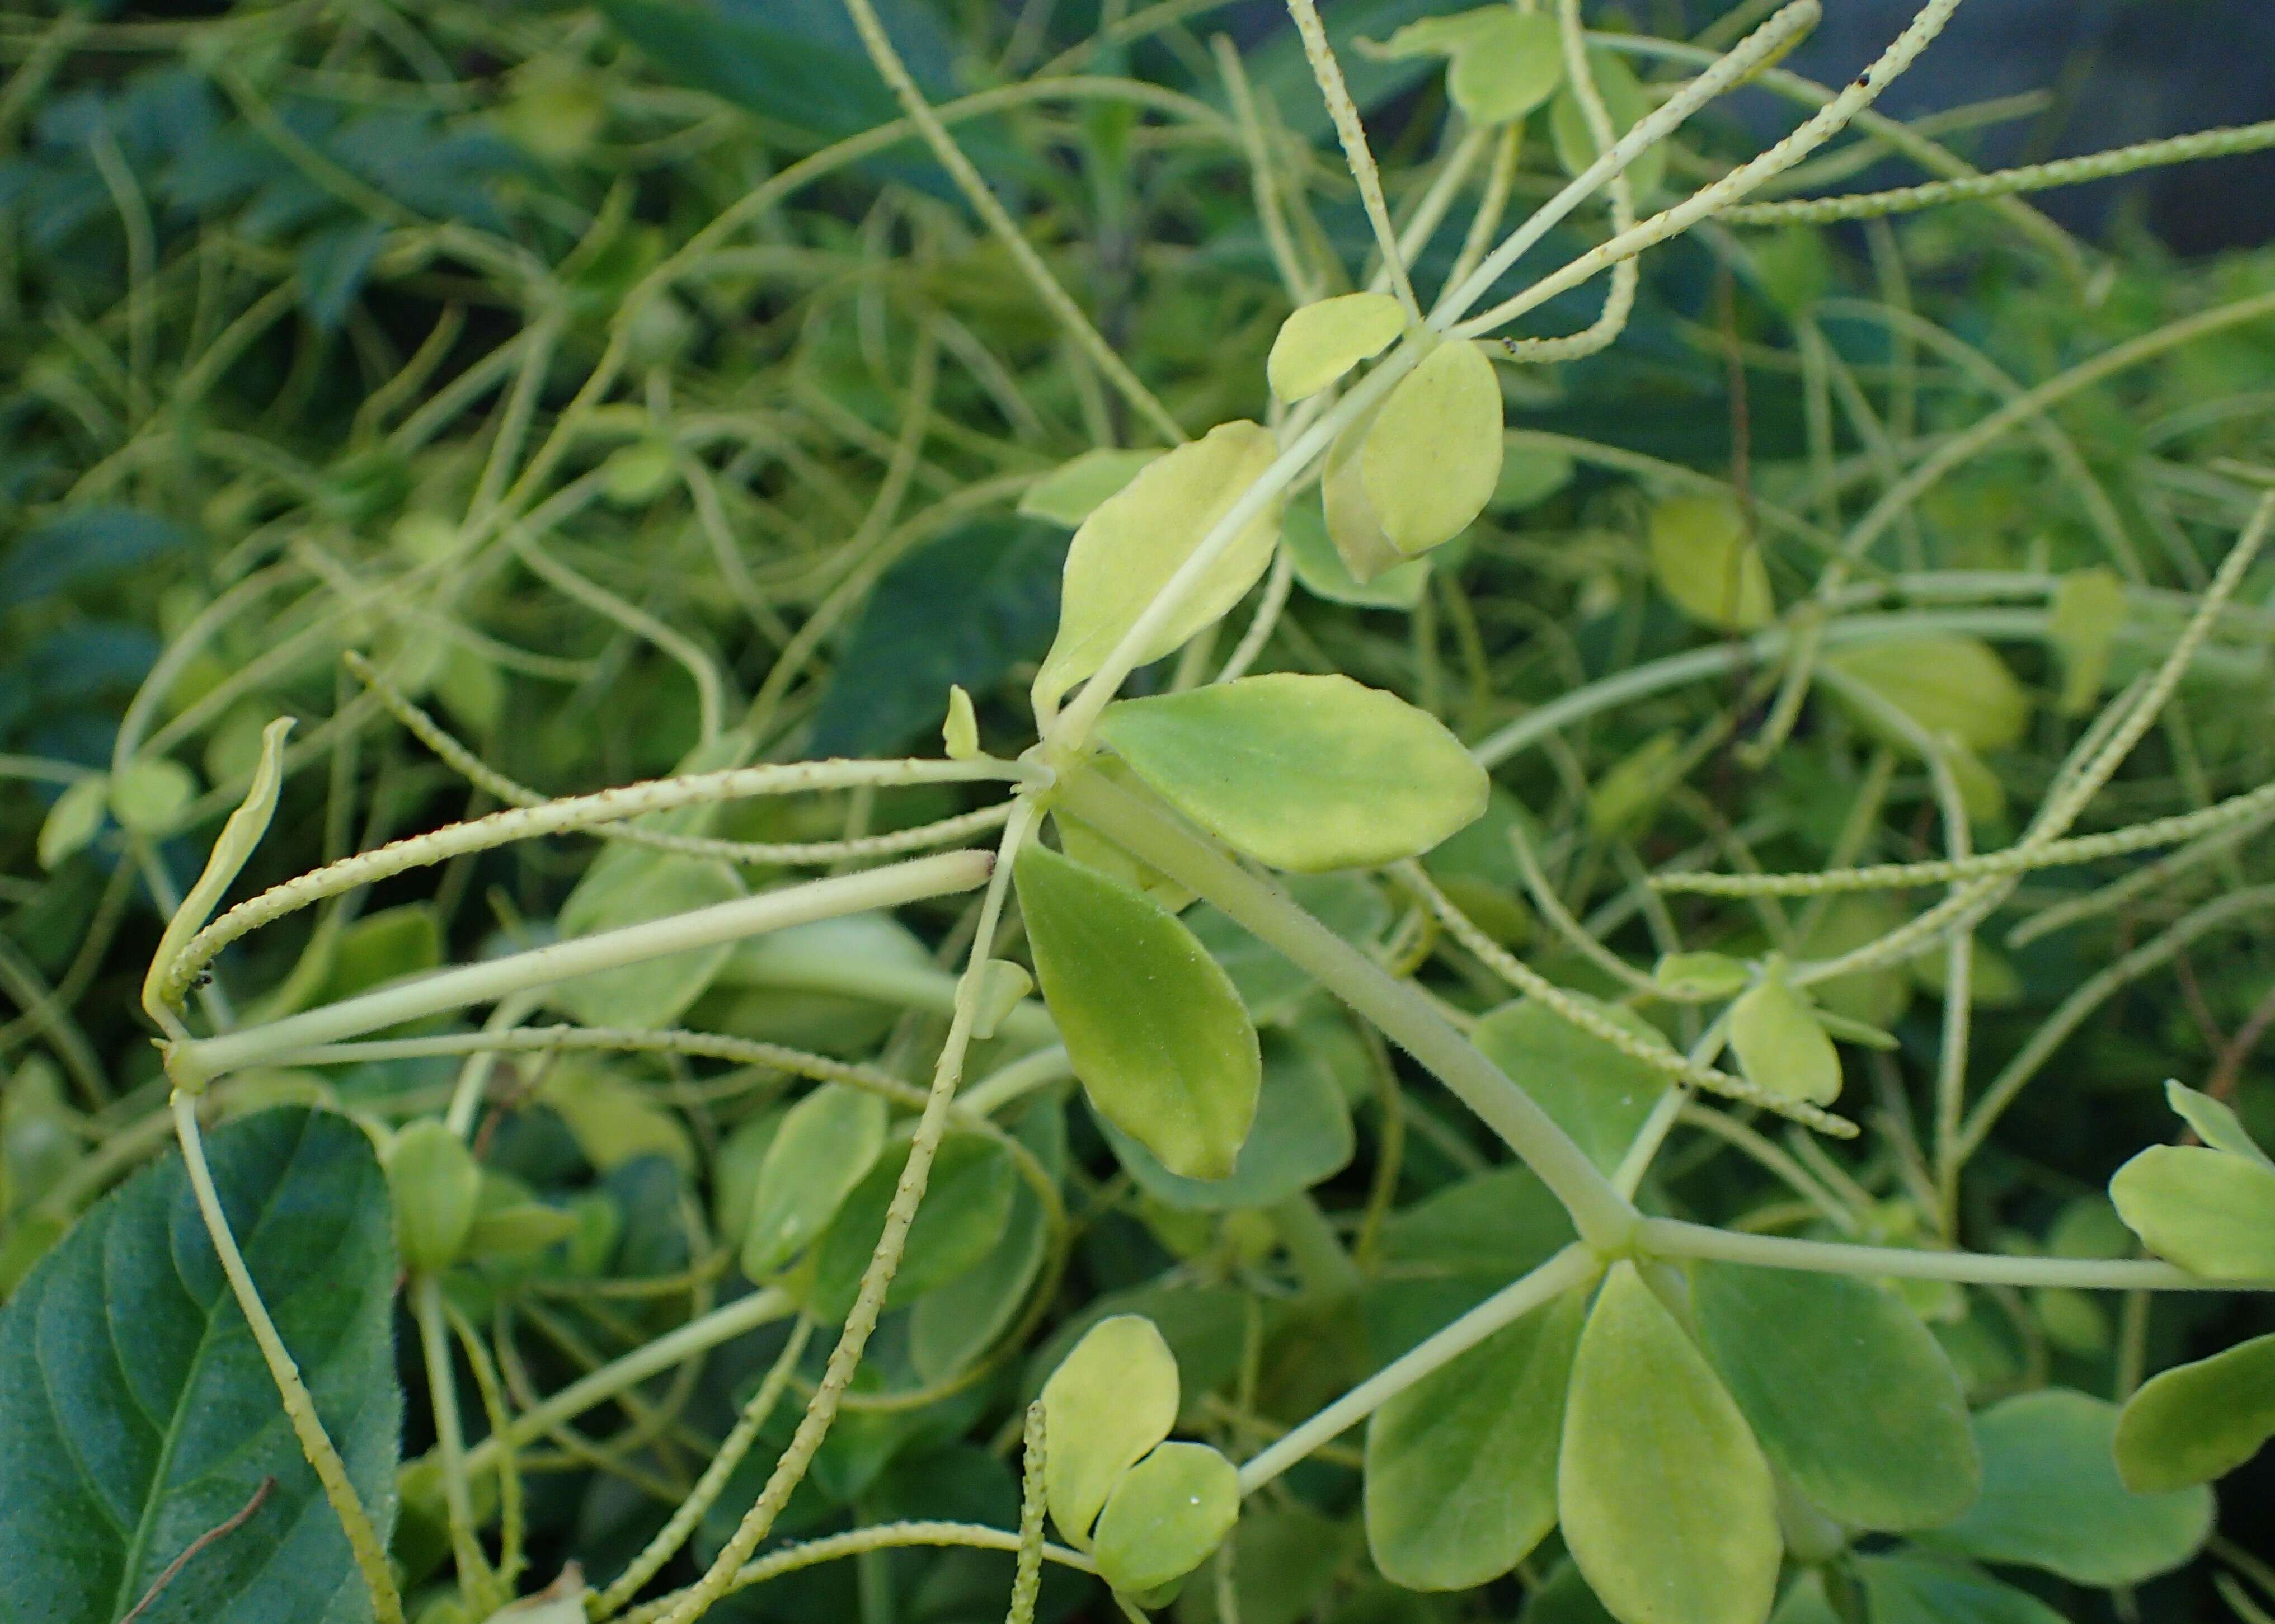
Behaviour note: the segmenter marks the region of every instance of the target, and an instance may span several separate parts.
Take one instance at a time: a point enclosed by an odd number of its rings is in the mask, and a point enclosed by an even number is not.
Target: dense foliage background
[[[1022,497],[1067,459],[1160,439],[1034,298],[825,0],[18,8],[0,19],[0,1289],[12,1290],[76,1217],[170,1142],[139,986],[165,919],[245,792],[266,723],[297,717],[280,811],[246,886],[497,806],[667,774],[684,764],[934,752],[950,683],[978,699],[981,737],[1008,754],[1031,737],[1026,680],[1051,637],[1069,527]],[[1943,856],[1931,784],[1921,762],[1820,689],[1766,754],[1750,750],[1781,669],[1689,611],[1653,559],[1654,525],[1742,527],[1780,607],[1807,597],[1829,542],[1914,468],[2019,392],[2184,319],[2275,298],[2275,254],[2255,245],[2180,258],[2120,201],[2093,241],[2018,202],[1839,225],[1706,225],[1645,259],[1636,313],[1616,345],[1567,363],[1502,369],[1511,437],[1503,482],[1485,517],[1401,581],[1363,589],[1334,567],[1316,513],[1289,517],[1292,593],[1255,668],[1344,672],[1442,716],[1464,742],[1689,649],[1730,657],[1711,677],[1571,712],[1494,757],[1494,810],[1429,860],[1470,914],[1561,986],[1633,1003],[1692,1038],[1695,1015],[1638,998],[1614,966],[1680,948],[1819,956],[1868,940],[1930,903],[1935,888],[1757,903],[1660,895],[1659,868],[1774,871]],[[1077,1333],[1116,1309],[1152,1315],[1178,1353],[1184,1427],[1238,1460],[1545,1254],[1561,1221],[1420,1074],[1221,918],[1195,927],[1235,970],[1286,1092],[1274,1160],[1232,1197],[1192,1190],[1102,1129],[1063,1081],[1002,1123],[1047,1171],[1064,1212],[990,1166],[933,1238],[937,1288],[889,1322],[843,1421],[775,1533],[781,1545],[911,1516],[1017,1527],[1020,1409]],[[2034,1077],[1953,1190],[1939,1187],[1930,1117],[1948,1038],[1937,956],[1826,989],[1895,1046],[1846,1052],[1851,1143],[1697,1109],[1646,1185],[1657,1210],[1810,1235],[2082,1257],[2132,1255],[2103,1192],[2112,1170],[2145,1144],[2179,1138],[2167,1077],[2225,1099],[2275,1144],[2267,820],[2165,862],[2158,853],[2031,873],[1982,930],[1969,1076]],[[880,7],[933,102],[1003,87],[955,132],[1100,333],[1187,431],[1264,413],[1264,355],[1295,302],[1363,277],[1372,243],[1291,29],[1195,2]],[[1904,507],[1840,611],[1954,616],[1996,643],[2006,691],[1961,681],[1936,714],[1970,753],[1971,835],[1980,850],[2015,839],[2100,697],[2153,665],[2275,463],[2275,301],[2065,391]],[[451,1275],[465,1418],[521,1411],[750,1288],[738,1265],[755,1138],[796,1070],[687,1054],[507,1055],[488,1074],[484,1163],[574,1224]],[[353,891],[231,948],[209,988],[215,1020],[313,1008],[409,971],[758,888],[788,870],[716,864],[611,881],[576,837],[507,848]],[[921,1083],[943,1027],[950,971],[971,926],[960,898],[673,965],[674,979],[561,1001],[593,1025],[664,1023],[790,1047]],[[790,1332],[786,1322],[676,1363],[622,1402],[556,1419],[524,1440],[520,1583],[612,1576],[663,1525]],[[1368,1556],[1354,1438],[1293,1471],[1243,1518],[1234,1580],[1196,1582],[1175,1605],[1186,1623],[1583,1617],[1550,1547],[1515,1575],[1452,1595],[1387,1582]],[[1977,1403],[2067,1387],[2121,1398],[2146,1372],[2275,1328],[2264,1297],[1921,1288],[1928,1318]],[[2085,827],[2109,828],[2208,804],[2275,778],[2264,563]],[[2264,1618],[2275,1607],[2265,1458],[2220,1488],[2220,1534],[2179,1571],[2135,1585],[2072,1582],[2026,1526],[2001,1575],[2072,1618]],[[1003,1552],[877,1549],[744,1591],[720,1615],[900,1624],[994,1617],[1011,1583]],[[1447,166],[1462,130],[1433,59],[1391,62],[1350,47],[1416,16],[1423,0],[1329,7],[1395,207],[1410,209]],[[1409,890],[1362,875],[1310,881],[1299,895],[1466,1020],[1513,995]],[[322,1101],[386,1122],[438,1110],[455,1056],[253,1073],[217,1091],[209,1120]],[[911,826],[977,805],[955,787],[730,805],[695,832],[738,842],[832,841]],[[1790,104],[1757,87],[1685,131],[1665,164],[1685,192],[1752,152]],[[2065,578],[2105,567],[2126,585],[2125,628],[2083,680],[2043,619]],[[406,1477],[395,1549],[439,1620],[453,1596],[440,1487]],[[1772,189],[1806,195],[1918,177],[1872,125]],[[761,1445],[648,1595],[694,1575],[753,1492],[797,1405],[776,1408]],[[397,1336],[404,1461],[435,1441],[433,1401],[407,1314]],[[2043,102],[1905,115],[1961,155]],[[1563,180],[1546,118],[1512,147],[1512,215]],[[1141,674],[1135,692],[1207,675],[1249,620]],[[1108,1616],[1097,1586],[1054,1573],[1047,1620]],[[1007,1024],[971,1069],[982,1079],[1050,1040]],[[1417,260],[1433,287],[1462,248],[1468,201]],[[1551,301],[1526,329],[1583,328],[1601,283]],[[1556,909],[1544,912],[1505,836],[1538,852]],[[1228,21],[1244,68],[1229,82],[1213,40]],[[1286,219],[1284,244],[1258,215],[1256,175]],[[1599,217],[1559,231],[1567,255],[1602,234]]]

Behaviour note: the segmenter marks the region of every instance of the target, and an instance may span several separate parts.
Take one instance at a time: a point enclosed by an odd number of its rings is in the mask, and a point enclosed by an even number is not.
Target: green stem
[[[972,888],[986,882],[994,865],[989,852],[971,850],[941,855],[727,902],[493,960],[436,972],[255,1028],[177,1046],[178,1061],[191,1074],[210,1077],[261,1063],[274,1054],[334,1041],[463,1007],[551,986],[563,980],[800,924]]]
[[[449,1353],[438,1277],[429,1272],[419,1276],[412,1287],[412,1300],[442,1462],[450,1539],[459,1570],[462,1589],[477,1612],[492,1612],[505,1599],[476,1536],[465,1462],[463,1425],[458,1408],[456,1379]]]
[[[385,1548],[319,1415],[294,1358],[280,1336],[238,1247],[212,1180],[192,1098],[177,1091],[171,1097],[172,1115],[198,1206],[231,1288],[278,1390],[284,1412],[340,1522],[371,1599],[377,1624],[404,1624],[403,1605]]]
[[[1333,933],[1277,889],[1251,875],[1216,848],[1160,811],[1091,773],[1077,772],[1065,783],[1065,803],[1073,813],[1204,898],[1304,970],[1433,1072],[1538,1175],[1571,1213],[1583,1240],[1617,1250],[1636,1220],[1636,1211],[1537,1103],[1440,1016],[1427,1000]]]
[[[1809,1272],[1954,1280],[1969,1284],[2062,1287],[2087,1289],[2192,1290],[2275,1289],[2275,1283],[2211,1279],[2188,1273],[2168,1264],[2149,1261],[2051,1258],[1880,1247],[1740,1233],[1671,1219],[1645,1218],[1635,1236],[1638,1250],[1663,1258],[1692,1258]]]

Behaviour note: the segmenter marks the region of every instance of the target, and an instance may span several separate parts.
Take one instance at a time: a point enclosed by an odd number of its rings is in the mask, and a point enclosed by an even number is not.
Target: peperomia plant
[[[2070,1036],[2127,986],[2217,930],[2264,934],[2275,888],[2249,881],[2241,843],[2272,821],[2264,706],[2275,473],[2264,461],[2140,453],[2156,474],[2120,504],[2056,408],[2197,340],[2231,342],[2275,310],[2263,289],[2105,345],[2028,389],[1913,309],[1887,220],[1935,203],[1994,202],[2085,308],[2109,291],[2020,193],[2205,154],[2275,144],[2265,126],[1986,175],[1871,110],[1959,1],[1931,0],[1860,76],[1837,89],[1777,66],[1819,1],[1738,7],[1696,40],[1589,27],[1577,3],[1496,4],[1409,22],[1358,49],[1370,71],[1443,68],[1388,178],[1313,0],[1289,2],[1322,115],[1275,103],[1228,42],[1214,51],[1228,112],[1116,68],[1116,53],[1183,33],[1187,0],[1109,7],[1095,38],[1032,76],[1032,6],[1004,44],[1000,84],[935,106],[925,12],[847,0],[862,123],[744,187],[674,249],[610,192],[556,263],[315,113],[278,113],[223,32],[199,33],[197,64],[285,167],[267,223],[335,219],[298,251],[307,320],[329,332],[368,276],[430,277],[456,300],[458,270],[527,283],[531,324],[438,386],[403,441],[362,444],[273,535],[252,522],[305,472],[200,426],[246,470],[215,526],[279,555],[169,611],[170,638],[118,720],[102,770],[0,759],[53,784],[31,849],[43,872],[107,864],[162,915],[139,1004],[163,1076],[121,1094],[42,977],[0,952],[0,975],[89,1098],[65,1103],[53,1067],[26,1061],[8,1094],[6,1310],[0,1311],[0,1595],[11,1619],[692,1623],[705,1616],[992,1617],[1015,1623],[1175,1607],[1187,1624],[1503,1615],[1624,1624],[1908,1624],[2054,1617],[2053,1579],[2129,1603],[2216,1539],[2212,1491],[2275,1433],[2275,1335],[2147,1376],[2166,1297],[2275,1288],[2275,1164],[2234,1099],[2274,1006],[2261,986],[2201,1090],[2166,1085],[2184,1144],[2157,1144],[2091,1188],[1994,1169],[1993,1132]],[[1237,366],[1205,338],[1174,391],[1111,333],[1130,328],[1129,153],[1192,139],[1245,171],[1257,251],[1279,280]],[[1561,368],[1650,318],[1638,260],[1680,240],[1718,267],[1719,322],[1682,319],[1721,366],[1738,428],[1731,479],[1540,422]],[[677,769],[552,797],[491,763],[534,752],[501,723],[509,670],[602,696],[641,647],[683,697],[665,736]],[[738,280],[838,270],[858,236],[843,345],[787,378],[810,422],[712,389],[674,400],[691,334]],[[1095,321],[1004,199],[1051,177],[987,120],[1062,98],[1088,119],[1100,270]],[[825,70],[829,34],[664,4],[605,4],[608,24],[707,89]],[[151,387],[159,291],[147,213],[106,113],[79,117],[119,206],[132,462],[165,442]],[[601,79],[575,47],[516,68],[506,128],[540,159],[674,96]],[[388,719],[494,806],[396,838],[407,781],[373,789],[359,837],[358,740]],[[534,921],[503,886],[497,931],[446,963],[451,904],[507,850],[599,841]],[[64,514],[0,560],[19,591],[64,583],[102,544],[132,563],[163,545],[106,508]],[[683,506],[659,530],[699,587],[556,555],[586,511]],[[922,143],[891,212],[762,228],[798,189]],[[1763,87],[1810,110],[1764,150],[1736,157],[1693,122],[1728,92]],[[281,839],[297,771],[328,770],[317,860],[223,906]],[[1799,382],[1793,455],[1756,468],[1745,378],[1766,351]],[[2024,963],[2032,941],[2120,913],[2157,931],[2104,963]],[[1881,303],[1842,300],[1807,225],[1863,219]],[[589,659],[489,601],[501,579],[609,629]],[[1800,200],[1886,147],[1945,176],[1922,186]],[[746,702],[693,608],[714,597],[764,646]],[[333,701],[300,746],[264,684],[321,667]],[[2064,510],[1993,568],[1937,533]],[[405,449],[496,390],[495,419],[414,481]],[[233,671],[217,653],[272,590],[315,583]],[[317,910],[265,993],[247,994],[256,934]],[[435,84],[433,50],[395,11],[355,25]],[[44,74],[79,45],[75,19],[4,38]],[[421,348],[370,396],[383,419],[457,340]],[[1316,149],[1332,131],[1357,202],[1325,222]],[[2220,1594],[2248,1621],[2261,1556],[2221,1546]],[[939,392],[947,360],[1009,433],[972,428]],[[843,374],[904,408],[892,433],[831,397]],[[2162,446],[2264,410],[2189,403]],[[98,42],[178,43],[176,24],[86,24]],[[2145,752],[2168,756],[2179,810],[2123,774]],[[807,443],[841,435],[870,460],[865,490]],[[327,543],[368,534],[393,573],[366,578]],[[329,51],[288,76],[375,94]],[[224,250],[183,284],[207,329]],[[977,316],[1022,283],[1049,318]],[[1495,659],[1522,627],[1521,699],[1501,692]],[[2148,851],[2098,888],[2031,889]],[[845,111],[772,85],[767,116]],[[941,749],[896,758],[913,702]],[[1730,810],[1742,774],[1777,786],[1751,816]],[[917,699],[863,689],[901,657]],[[201,781],[169,752],[210,733]]]

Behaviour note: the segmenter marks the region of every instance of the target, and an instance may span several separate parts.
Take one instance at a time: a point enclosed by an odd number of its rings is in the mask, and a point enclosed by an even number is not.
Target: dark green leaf
[[[1862,1558],[1856,1564],[1871,1624],[2062,1624],[2061,1616],[2029,1594],[2002,1583],[1970,1566],[1907,1555]]]
[[[241,1510],[266,1477],[276,1489],[250,1520],[185,1567],[138,1624],[348,1624],[371,1616],[344,1536],[300,1451],[269,1375],[224,1280],[178,1157],[140,1175],[87,1213],[0,1313],[0,1615],[28,1624],[113,1624],[193,1540]],[[241,1119],[212,1133],[208,1152],[216,1186],[251,1272],[384,1539],[391,1523],[400,1413],[390,1304],[396,1272],[387,1190],[367,1138],[343,1117],[290,1107]]]
[[[87,581],[125,570],[183,547],[192,540],[186,531],[169,519],[129,508],[105,506],[68,510],[51,517],[24,533],[0,562],[0,608],[11,608]]]
[[[337,328],[353,303],[385,238],[386,228],[378,222],[361,221],[319,230],[302,242],[298,262],[299,295],[302,308],[318,328],[328,330]]]

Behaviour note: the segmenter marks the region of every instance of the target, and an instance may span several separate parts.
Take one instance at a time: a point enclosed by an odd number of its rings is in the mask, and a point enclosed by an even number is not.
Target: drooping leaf
[[[1766,568],[1735,500],[1721,495],[1682,495],[1661,501],[1651,510],[1648,528],[1650,558],[1655,584],[1689,619],[1719,631],[1752,631],[1769,623],[1776,612]]]
[[[1826,1107],[1838,1098],[1842,1084],[1839,1055],[1809,1000],[1774,970],[1765,978],[1732,1002],[1728,1014],[1729,1041],[1744,1076],[1758,1087],[1780,1097]]]
[[[1038,708],[1045,708],[1094,672],[1220,520],[1272,465],[1276,449],[1273,434],[1254,422],[1238,420],[1217,426],[1200,440],[1177,447],[1145,467],[1125,487],[1099,505],[1077,530],[1067,555],[1057,633],[1032,686]],[[1177,612],[1137,654],[1139,665],[1168,653],[1228,610],[1257,580],[1269,563],[1279,525],[1278,502],[1269,502],[1242,526]]]
[[[1078,1545],[1087,1545],[1092,1523],[1117,1483],[1129,1469],[1166,1439],[1176,1419],[1179,1396],[1179,1367],[1153,1321],[1136,1314],[1120,1314],[1097,1321],[1068,1354],[1042,1387],[1047,1446],[1045,1459],[1046,1499],[1061,1533]]]
[[[900,751],[939,722],[945,693],[954,684],[983,697],[1000,686],[1017,663],[1038,657],[1049,642],[1056,616],[1065,542],[1050,525],[1034,521],[987,517],[967,521],[907,555],[881,576],[842,652],[813,721],[812,755],[873,756]]]
[[[1442,343],[1392,389],[1369,427],[1357,461],[1365,495],[1386,540],[1399,555],[1413,557],[1455,538],[1483,511],[1496,487],[1504,451],[1501,392],[1493,364],[1473,344],[1454,339]]]
[[[762,1280],[800,1252],[824,1230],[848,1195],[860,1183],[884,1149],[888,1110],[881,1097],[843,1084],[823,1084],[790,1108],[773,1135],[758,1173],[744,1234],[741,1264],[746,1276]]]
[[[1152,1152],[1169,1171],[1191,1178],[1229,1177],[1257,1109],[1261,1062],[1255,1030],[1228,977],[1177,918],[1137,892],[1039,845],[1030,845],[1017,861],[1016,881],[1039,985],[1077,1074],[1094,1107]]]
[[[1575,1363],[1560,1455],[1558,1493],[1565,1541],[1591,1588],[1620,1624],[1762,1624],[1772,1606],[1782,1551],[1770,1469],[1736,1406],[1707,1363],[1630,1263],[1614,1265],[1588,1319]]]
[[[1230,1175],[1221,1181],[1195,1180],[1173,1175],[1140,1143],[1101,1117],[1103,1129],[1118,1159],[1141,1189],[1170,1206],[1202,1212],[1266,1207],[1331,1177],[1349,1164],[1356,1149],[1349,1109],[1332,1077],[1307,1047],[1289,1038],[1274,1037],[1262,1045],[1262,1078],[1257,1115]]]
[[[1361,291],[1322,299],[1298,307],[1281,324],[1267,359],[1267,377],[1274,393],[1283,401],[1299,401],[1334,383],[1354,366],[1378,354],[1398,337],[1406,322],[1402,307],[1387,294]]]
[[[2138,1582],[2183,1564],[2199,1549],[2211,1531],[2214,1502],[2209,1489],[2196,1487],[2154,1494],[2135,1493],[2120,1480],[2112,1449],[2119,1418],[2117,1406],[2078,1392],[2048,1389],[2012,1397],[1980,1414],[1974,1424],[1984,1464],[1983,1492],[1973,1507],[1957,1521],[1921,1537],[1988,1562],[2035,1566],[2082,1584],[2107,1587]]]
[[[1475,1046],[1531,1094],[1604,1173],[1615,1170],[1670,1082],[1667,1075],[1576,1026],[1546,1005],[1528,998],[1500,1006],[1480,1021],[1470,1038]],[[1659,1032],[1633,1010],[1577,996],[1592,1009],[1651,1043],[1665,1046]]]
[[[1469,1590],[1508,1571],[1531,1552],[1557,1521],[1556,1463],[1568,1380],[1586,1311],[1586,1294],[1574,1291],[1507,1326],[1393,1398],[1370,1422],[1365,1445],[1364,1514],[1370,1549],[1379,1572],[1401,1585],[1417,1590]]]
[[[40,1624],[115,1624],[193,1542],[241,1510],[267,1477],[276,1484],[252,1518],[186,1565],[137,1624],[262,1624],[283,1619],[353,1623],[371,1613],[344,1536],[301,1451],[205,1231],[181,1160],[170,1157],[93,1208],[0,1310],[0,1614]],[[391,1318],[396,1266],[387,1190],[367,1137],[344,1118],[295,1107],[258,1114],[219,1127],[207,1141],[215,1184],[251,1272],[383,1541],[391,1528],[401,1409]]]
[[[599,933],[732,900],[744,895],[744,887],[733,870],[721,863],[619,843],[603,850],[564,901],[557,918],[563,938]],[[563,981],[550,990],[549,998],[583,1024],[646,1029],[669,1024],[704,993],[733,949],[722,942]]]
[[[1959,636],[1928,636],[1873,641],[1831,652],[1825,663],[1867,687],[1907,715],[1932,737],[1948,734],[1976,753],[2007,749],[2020,741],[2029,716],[2029,698],[1992,649],[1980,639]],[[1861,719],[1867,729],[1880,730],[1869,714]],[[1889,742],[1904,745],[1900,736]]]
[[[1275,867],[1305,872],[1379,865],[1427,850],[1484,812],[1488,787],[1486,774],[1442,722],[1393,696],[1341,676],[1275,673],[1150,699],[1118,701],[1101,714],[1098,731],[1138,775],[1188,816],[1243,852]]]
[[[1029,487],[1017,505],[1019,514],[1072,529],[1079,526],[1101,503],[1125,487],[1137,474],[1163,454],[1159,448],[1130,449],[1102,447],[1078,455]]]
[[[1119,1592],[1145,1598],[1184,1577],[1216,1550],[1238,1518],[1239,1504],[1238,1475],[1229,1461],[1208,1445],[1186,1442],[1163,1443],[1123,1475],[1107,1499],[1096,1524],[1094,1552],[1100,1577]]]
[[[1871,1624],[2063,1624],[2062,1616],[2027,1592],[2005,1584],[1969,1565],[1905,1553],[1861,1558],[1856,1565]]]
[[[1901,1299],[1876,1284],[1848,1276],[1703,1262],[1692,1268],[1692,1307],[1704,1347],[1768,1457],[1814,1505],[1841,1522],[1869,1529],[1893,1530],[1936,1526],[1962,1513],[1979,1490],[1982,1469],[1958,1376],[1927,1328]]]
[[[2195,1273],[2222,1279],[2275,1280],[2275,1169],[2263,1160],[2206,1147],[2154,1146],[2131,1158],[2111,1180],[2110,1194],[2120,1216],[2152,1252]]]
[[[2155,1493],[2211,1482],[2248,1462],[2275,1433],[2275,1333],[2237,1345],[2213,1356],[2162,1371],[2133,1394],[2121,1412],[2114,1437],[2114,1455],[2121,1478],[2135,1492]]]
[[[941,1142],[885,1301],[889,1307],[908,1303],[975,1266],[1000,1243],[1009,1221],[1018,1175],[1001,1144],[977,1134],[951,1132]],[[818,1318],[842,1321],[856,1300],[860,1281],[883,1232],[887,1212],[908,1159],[908,1145],[899,1144],[882,1154],[845,1198],[814,1250],[814,1271],[806,1300]]]

